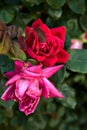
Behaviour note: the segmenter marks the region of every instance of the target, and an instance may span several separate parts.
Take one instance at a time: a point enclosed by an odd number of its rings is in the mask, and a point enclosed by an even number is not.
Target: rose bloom
[[[69,54],[64,50],[64,43],[66,34],[66,30],[64,26],[62,26],[50,29],[39,19],[34,22],[33,23],[31,27],[26,27],[25,30],[25,37],[20,36],[18,40],[21,47],[26,53],[28,56],[34,59],[40,63],[41,63],[46,66],[52,66],[57,63],[65,63],[67,62],[69,58]]]
[[[40,97],[43,96],[45,98],[55,97],[59,98],[63,98],[63,96],[55,87],[47,78],[51,77],[53,74],[63,67],[63,65],[56,66],[52,67],[48,67],[43,69],[42,66],[43,65],[36,65],[32,66],[29,62],[25,63],[21,61],[15,61],[15,68],[13,72],[7,72],[5,75],[7,76],[8,80],[5,85],[6,87],[8,84],[8,87],[4,93],[3,94],[1,98],[2,100],[6,101],[13,100],[19,102],[19,107],[20,111],[24,112],[27,116],[28,115],[34,112],[40,100]]]
[[[72,38],[71,43],[70,49],[83,49],[83,46],[81,41],[77,39],[73,39]]]

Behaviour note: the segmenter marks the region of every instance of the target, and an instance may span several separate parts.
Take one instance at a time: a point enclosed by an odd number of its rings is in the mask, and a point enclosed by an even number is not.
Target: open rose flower
[[[26,52],[28,56],[35,59],[39,62],[45,65],[46,66],[52,66],[56,63],[65,63],[67,62],[69,58],[69,54],[64,50],[64,44],[66,32],[66,30],[64,26],[62,26],[50,29],[39,19],[37,20],[33,23],[31,27],[26,27],[25,32],[25,37],[20,36],[19,39],[19,43],[22,49]]]
[[[54,86],[47,78],[51,77],[53,74],[63,67],[63,65],[56,66],[52,67],[48,67],[43,69],[42,66],[43,65],[37,65],[33,66],[29,63],[25,63],[21,61],[15,61],[15,68],[13,72],[7,72],[5,75],[7,76],[8,80],[5,85],[9,85],[9,86],[3,94],[1,98],[5,101],[13,100],[19,102],[19,107],[20,111],[24,112],[27,116],[28,115],[32,113],[33,113],[37,106],[40,100],[40,97],[43,96],[44,98],[55,97],[59,98],[63,98],[63,96]]]

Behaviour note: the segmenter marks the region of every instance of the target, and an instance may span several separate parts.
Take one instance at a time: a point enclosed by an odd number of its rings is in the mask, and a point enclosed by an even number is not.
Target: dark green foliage
[[[4,72],[11,71],[14,69],[14,62],[15,61],[11,60],[10,59],[8,56],[4,55],[0,55],[0,71],[3,75]]]
[[[51,79],[55,84],[63,82],[64,79],[66,75],[66,67],[64,67],[55,74],[51,77]]]
[[[55,99],[57,98],[45,99],[41,98],[40,102],[36,110],[33,114],[29,116],[25,116],[24,113],[20,112],[18,109],[18,103],[12,101],[8,102],[3,102],[0,98],[0,130],[55,130],[87,130],[87,73],[87,50],[70,50],[69,53],[70,54],[70,58],[67,64],[58,72],[51,78],[52,82],[55,82],[55,86],[62,92],[65,97],[64,99]],[[82,33],[87,32],[87,1],[85,0],[5,0],[1,0],[0,3],[0,19],[4,22],[9,25],[14,24],[23,29],[24,29],[26,25],[31,25],[34,20],[38,18],[41,18],[43,22],[47,24],[50,27],[56,27],[61,25],[65,25],[66,27],[67,32],[65,44],[64,48],[68,51],[69,48],[71,44],[70,40],[72,39],[70,38],[79,38]],[[13,61],[9,59],[9,57],[4,55],[0,55],[0,97],[2,94],[4,90],[5,92],[6,87],[3,87],[5,82],[7,81],[6,77],[4,76],[4,72],[8,71],[12,71],[14,67],[14,63]],[[84,74],[81,73],[86,73]]]
[[[87,21],[86,23],[87,19],[87,14],[85,14],[81,16],[80,19],[80,24],[83,30],[87,32]]]
[[[86,10],[85,0],[77,0],[79,1],[73,0],[68,0],[68,4],[72,11],[74,11],[76,13],[80,14],[84,14]]]
[[[13,60],[10,60],[8,56],[4,55],[0,55],[0,71],[3,75],[4,72],[11,71],[14,69],[14,64]]]
[[[58,0],[46,0],[49,5],[54,9],[59,9],[60,8],[65,4],[66,0],[60,0],[62,1]]]
[[[6,23],[6,24],[10,23],[13,19],[15,15],[14,12],[14,10],[10,8],[11,9],[5,8],[6,9],[3,8],[1,9],[0,10],[0,19]]]
[[[71,50],[69,54],[70,54],[70,58],[66,65],[67,68],[72,71],[77,72],[83,73],[87,73],[87,56],[86,58],[87,54],[87,50],[85,49],[81,50],[77,49],[78,50],[73,49],[75,50]]]
[[[75,90],[66,84],[62,85],[59,87],[59,90],[63,93],[64,97],[63,99],[60,99],[62,104],[67,107],[72,108],[74,109],[76,105],[75,92]]]

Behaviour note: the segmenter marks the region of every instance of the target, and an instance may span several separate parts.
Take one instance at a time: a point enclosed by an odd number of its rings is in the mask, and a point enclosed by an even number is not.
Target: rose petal
[[[15,86],[14,85],[10,85],[5,91],[1,97],[2,100],[7,101],[8,101],[14,98],[14,94]]]
[[[42,79],[40,79],[40,86],[42,89],[42,96],[45,98],[49,98],[49,92],[48,87],[47,87]]]
[[[47,24],[45,24],[39,19],[37,19],[34,23],[33,21],[32,27],[35,28],[40,28],[44,33],[49,34],[47,33],[51,34],[50,29],[45,25]]]
[[[43,69],[42,72],[43,77],[48,78],[50,77],[64,66],[62,65],[57,65],[59,66],[48,67]]]
[[[41,24],[41,26],[39,28],[46,34],[51,34],[51,33],[50,29],[45,25],[47,24]]]
[[[55,36],[59,37],[61,40],[65,41],[66,32],[66,28],[64,26],[60,26],[60,27],[53,28],[51,29],[51,33]]]
[[[5,76],[9,79],[15,75],[15,72],[7,72],[6,71]]]
[[[43,64],[46,66],[53,66],[57,61],[57,57],[55,55],[53,56],[46,57],[46,59],[42,61],[42,65]]]
[[[72,43],[70,47],[70,49],[83,49],[83,46],[81,41],[77,39],[72,39],[71,42]]]
[[[28,115],[34,112],[40,100],[40,97],[38,97],[35,99],[30,99],[28,96],[28,98],[20,102],[19,103],[19,110],[23,112],[27,115]]]
[[[48,88],[49,92],[49,97],[54,97],[63,98],[64,97],[55,87],[50,81],[45,78],[42,79],[44,83],[44,86]]]
[[[29,33],[33,28],[32,27],[28,27],[28,25],[25,29],[25,34]]]
[[[37,73],[41,73],[42,67],[42,65],[37,65],[39,66],[35,65],[30,67],[29,67],[25,70],[27,70],[31,72]]]
[[[40,27],[41,24],[43,24],[41,20],[39,19],[38,19],[34,21],[32,25],[33,28],[37,28]]]
[[[69,58],[69,54],[64,50],[63,49],[57,53],[57,62],[60,63],[66,63],[67,62]]]
[[[12,77],[12,78],[7,81],[5,85],[8,86],[6,85],[11,84],[20,79],[22,77],[20,75],[16,74],[16,75]]]
[[[34,30],[33,28],[28,34],[27,32],[25,39],[25,43],[27,48],[30,47],[32,48],[33,44],[36,39],[37,42],[38,38],[38,37],[35,31]]]
[[[18,72],[22,69],[24,65],[23,61],[19,60],[16,60],[15,63],[15,70],[13,71]]]
[[[56,42],[58,47],[57,50],[60,51],[58,50],[63,49],[64,45],[64,41],[59,38],[55,36],[55,42]]]
[[[38,78],[42,75],[39,73],[37,73],[31,72],[27,70],[25,70],[24,73],[21,73],[22,78],[24,75],[24,78],[30,79]],[[27,78],[27,77],[28,77],[29,78]]]
[[[17,81],[16,84],[15,94],[18,99],[21,100],[25,93],[28,88],[28,87],[30,84],[29,80],[23,79],[21,79]]]
[[[18,60],[17,61],[16,59],[15,64],[14,72],[6,72],[5,75],[8,79],[12,78],[17,72],[19,73],[22,68],[24,64],[22,61]]]
[[[38,61],[42,61],[46,58],[45,57],[44,55],[38,55],[33,52],[30,48],[28,48],[27,53],[27,54]]]
[[[41,95],[42,90],[39,88],[39,80],[37,79],[33,80],[32,80],[31,84],[30,84],[26,93],[27,95],[33,98],[40,97]]]

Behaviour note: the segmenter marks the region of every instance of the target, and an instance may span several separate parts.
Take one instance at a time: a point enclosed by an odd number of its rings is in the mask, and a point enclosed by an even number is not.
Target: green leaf
[[[86,9],[85,2],[85,0],[68,0],[68,4],[71,10],[76,13],[79,14],[84,14]]]
[[[69,49],[69,48],[71,45],[71,39],[69,34],[67,32],[66,37],[66,39],[64,45],[65,50]]]
[[[47,123],[46,120],[43,115],[38,115],[38,118],[35,119],[36,125],[39,127],[37,128],[44,129]],[[36,119],[37,119],[37,120],[36,121]]]
[[[47,104],[47,112],[52,113],[50,112],[55,112],[56,108],[56,105],[54,103],[50,102]]]
[[[64,67],[61,69],[55,74],[51,77],[52,81],[56,84],[63,82],[64,79],[66,74],[66,68]]]
[[[75,38],[80,36],[81,34],[81,32],[79,28],[77,19],[69,19],[67,22],[67,31],[72,38]]]
[[[0,125],[4,120],[5,118],[4,111],[0,109]]]
[[[4,87],[3,87],[6,81],[6,79],[2,78],[0,78],[0,96],[1,96],[3,92],[4,92],[6,88]]]
[[[74,72],[87,73],[87,56],[86,58],[87,54],[87,50],[85,49],[80,50],[76,49],[71,50],[69,51],[70,57],[69,61],[66,63],[66,65],[67,69],[68,69]]]
[[[11,122],[10,121],[11,126],[15,127],[19,125],[20,126],[22,126],[25,122],[26,124],[26,116],[22,113],[19,111],[18,111],[16,116],[16,114],[12,117]],[[19,129],[18,128],[18,130],[19,130]]]
[[[31,58],[27,59],[27,61],[28,61],[34,65],[38,63],[37,62],[35,59],[29,59]]]
[[[87,14],[83,15],[80,17],[80,24],[83,30],[87,32]]]
[[[63,106],[59,108],[58,109],[58,118],[62,118],[66,111],[65,112],[65,107]]]
[[[63,105],[63,106],[68,107],[74,109],[76,105],[75,94],[75,93],[74,89],[70,87],[66,84],[60,86],[57,88],[61,91],[64,96],[64,98],[63,99],[59,99]]]
[[[27,14],[29,13],[18,12],[18,14],[16,16],[15,20],[12,22],[19,27],[24,28],[25,28],[27,24],[31,22],[33,20],[37,19],[38,15],[34,13],[31,13]],[[21,21],[22,18],[22,23]]]
[[[54,19],[51,17],[47,17],[46,21],[46,25],[50,27],[50,28],[54,27]]]
[[[55,121],[55,118],[51,118],[49,122],[50,127],[54,128],[54,127],[58,125],[59,121],[58,116]]]
[[[39,125],[38,124],[34,119],[35,118],[31,117],[28,119],[28,122],[25,127],[24,130],[26,130],[26,126],[27,128],[27,130],[29,129],[30,130],[38,130],[39,129]]]
[[[60,8],[65,4],[66,0],[46,0],[49,5],[54,9],[59,9]]]
[[[4,20],[4,23],[8,24],[9,23],[13,20],[15,13],[14,15],[14,10],[12,9],[7,8],[5,9],[0,9],[0,18],[3,22]]]
[[[9,71],[12,71],[14,68],[14,61],[10,59],[9,58],[8,56],[4,55],[0,55],[0,69],[2,73]]]
[[[58,19],[61,17],[62,13],[62,9],[55,10],[51,8],[49,8],[48,11],[49,15],[53,18]]]
[[[2,106],[8,109],[8,108],[12,108],[14,104],[14,101],[7,101],[9,102],[2,101],[0,98],[0,106]]]
[[[16,60],[21,60],[25,61],[26,59],[26,55],[22,49],[20,47],[18,43],[14,42],[12,48],[10,50],[9,54],[8,54],[10,58],[11,56],[11,59]]]

